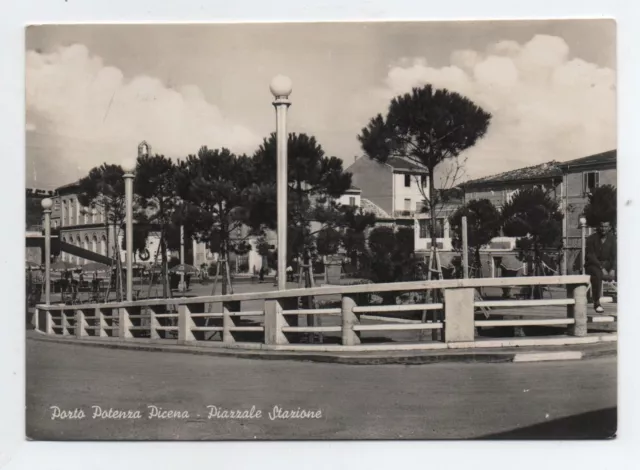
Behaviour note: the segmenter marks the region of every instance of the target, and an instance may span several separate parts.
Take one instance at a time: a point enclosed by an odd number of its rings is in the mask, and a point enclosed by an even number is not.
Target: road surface
[[[116,439],[208,440],[229,439],[392,439],[455,438],[554,438],[603,437],[615,434],[616,398],[616,358],[604,358],[582,361],[509,364],[471,364],[449,363],[414,366],[361,366],[285,361],[268,361],[169,353],[128,351],[27,340],[27,435],[33,439],[59,440]],[[91,418],[98,405],[105,417],[112,408],[130,416],[122,419]],[[245,413],[245,419],[207,418],[214,405],[221,416],[232,411]],[[273,414],[275,406],[307,416],[302,418],[280,419],[285,414]],[[83,419],[52,419],[56,406],[70,417],[86,414]],[[153,406],[162,417],[148,418]],[[168,411],[175,411],[180,417],[167,419]]]

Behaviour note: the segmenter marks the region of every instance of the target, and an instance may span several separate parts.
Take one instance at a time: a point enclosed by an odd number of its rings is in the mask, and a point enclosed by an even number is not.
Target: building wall
[[[351,205],[351,198],[354,198],[354,206],[359,207],[360,207],[361,203],[361,193],[357,193],[353,192],[355,193],[348,193],[344,194],[338,198],[337,202],[342,205],[348,206]]]
[[[361,157],[356,160],[354,164],[347,168],[347,171],[352,173],[352,184],[361,190],[361,197],[368,199],[379,206],[388,213],[391,213],[393,209],[393,185],[392,170],[390,166],[374,161],[366,157]]]
[[[518,190],[527,189],[537,186],[542,186],[544,190],[548,191],[552,197],[560,203],[562,190],[561,191],[562,178],[557,178],[554,180],[550,180],[533,183],[525,183],[521,182],[496,184],[492,186],[469,188],[465,191],[465,203],[473,200],[488,199],[497,209],[501,209],[503,205],[513,197]]]
[[[583,181],[585,171],[572,171],[570,169],[566,176],[567,186],[567,238],[568,236],[567,245],[573,247],[581,235],[581,230],[579,226],[579,219],[584,210],[588,202],[588,195],[584,192]],[[599,186],[608,185],[617,186],[617,168],[605,168],[607,169],[590,170],[586,171],[598,171],[599,177]]]
[[[419,211],[422,205],[424,198],[420,189],[421,184],[420,175],[413,175],[409,174],[409,179],[410,187],[405,187],[405,173],[395,172],[393,176],[394,186],[394,193],[393,210],[398,212],[407,210],[412,212]],[[429,194],[428,181],[425,183],[424,190],[425,194]],[[405,205],[405,200],[409,200],[409,208],[407,209]]]

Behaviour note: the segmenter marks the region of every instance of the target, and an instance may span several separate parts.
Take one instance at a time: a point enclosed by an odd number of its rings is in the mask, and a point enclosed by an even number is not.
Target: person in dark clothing
[[[617,252],[615,236],[611,231],[611,226],[610,222],[601,222],[598,227],[596,232],[586,239],[585,274],[589,275],[591,279],[591,285],[594,307],[597,313],[601,313],[604,311],[600,303],[600,298],[602,294],[602,284],[603,280],[614,280],[616,275],[616,268]]]
[[[265,269],[262,265],[259,271],[259,282],[264,282]]]

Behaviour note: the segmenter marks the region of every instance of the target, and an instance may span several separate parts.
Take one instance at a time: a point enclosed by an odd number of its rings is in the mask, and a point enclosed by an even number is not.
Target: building
[[[429,193],[428,172],[426,168],[408,160],[397,157],[390,158],[385,164],[366,157],[360,157],[344,171],[352,173],[352,184],[361,190],[362,207],[370,208],[372,212],[380,213],[394,220],[399,224],[412,225],[414,216],[421,211],[425,199],[424,195]]]
[[[112,224],[108,224],[103,208],[98,206],[93,210],[82,206],[78,197],[78,181],[57,188],[53,197],[53,204],[51,218],[52,229],[59,229],[59,237],[62,248],[60,256],[62,260],[81,265],[92,261],[90,253],[86,253],[86,257],[70,253],[64,250],[64,244],[68,244],[108,258],[113,258],[113,254],[118,250],[121,260],[125,261],[126,253],[122,248],[123,230],[119,230]],[[152,261],[158,249],[160,238],[158,232],[152,232],[147,243],[148,259],[139,261]]]
[[[564,162],[558,165],[562,173],[563,187],[567,189],[562,192],[561,207],[565,216],[563,220],[563,229],[564,245],[566,249],[565,264],[564,268],[565,272],[577,272],[579,268],[579,258],[581,247],[581,230],[579,220],[588,202],[588,198],[594,189],[603,185],[617,186],[617,150],[612,150]],[[588,228],[588,235],[594,228]]]

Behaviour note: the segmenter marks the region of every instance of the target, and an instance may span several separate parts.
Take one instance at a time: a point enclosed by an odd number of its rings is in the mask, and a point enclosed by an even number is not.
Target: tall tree
[[[596,227],[602,222],[610,222],[614,229],[617,225],[617,191],[615,186],[609,185],[604,185],[595,189],[588,197],[588,203],[584,209],[584,213],[587,223],[591,227]]]
[[[456,210],[449,219],[452,235],[452,244],[454,249],[459,251],[462,250],[462,217],[467,216],[467,230],[468,248],[473,252],[473,266],[478,273],[482,266],[480,254],[480,249],[491,241],[495,237],[499,235],[501,226],[501,218],[500,213],[490,201],[486,199],[484,199],[470,201]]]
[[[194,226],[194,234],[200,241],[204,242],[211,251],[219,254],[225,268],[230,253],[245,254],[250,248],[246,240],[250,234],[260,234],[265,214],[259,210],[252,210],[252,203],[256,202],[266,191],[261,185],[250,158],[246,156],[237,156],[227,149],[213,150],[203,146],[196,155],[191,155],[180,165],[179,180],[179,192],[193,212],[193,219],[197,221]],[[223,275],[223,295],[227,292],[227,276]]]
[[[160,227],[160,252],[162,265],[163,291],[163,296],[167,297],[170,292],[168,271],[167,244],[168,228],[172,223],[175,211],[181,202],[177,192],[176,174],[177,170],[176,164],[170,159],[162,155],[143,155],[138,156],[136,167],[134,183],[134,191],[136,195],[140,210],[147,222]]]
[[[363,128],[358,138],[365,153],[368,157],[384,163],[394,156],[404,158],[426,168],[428,175],[428,194],[424,194],[421,183],[419,186],[429,206],[432,246],[436,246],[437,193],[435,186],[435,169],[444,162],[452,163],[453,170],[449,170],[453,184],[457,178],[461,168],[457,159],[462,152],[472,146],[485,135],[492,116],[467,98],[446,89],[434,89],[430,84],[419,88],[413,88],[411,92],[394,98],[390,103],[386,116],[379,114],[371,119],[367,127]]]
[[[290,259],[300,255],[305,265],[318,253],[317,236],[322,233],[320,251],[335,250],[335,232],[342,223],[343,217],[336,199],[347,191],[351,185],[351,174],[343,171],[342,160],[334,156],[328,157],[313,135],[291,133],[288,137],[288,244],[288,254]],[[277,160],[276,134],[272,134],[265,139],[253,156],[256,171],[271,184],[272,191],[275,191]],[[277,213],[275,197],[271,197],[272,208],[269,212],[273,215]],[[275,228],[276,217],[272,217],[269,228]],[[329,238],[333,238],[334,242],[329,243]]]
[[[367,244],[366,235],[368,230],[374,227],[377,220],[375,214],[365,212],[360,208],[345,206],[341,208],[343,212],[343,216],[341,244],[354,267],[358,268],[367,253]]]
[[[559,208],[558,202],[540,188],[535,187],[521,190],[507,203],[502,208],[501,215],[503,231],[506,236],[519,237],[516,243],[520,259],[528,264],[534,275],[543,275],[544,259],[549,256],[549,252],[559,250],[562,246],[562,222],[563,216]]]
[[[116,262],[116,292],[122,296],[123,285],[122,270],[117,241],[121,232],[126,214],[124,179],[125,172],[121,166],[105,163],[90,170],[89,174],[80,180],[78,184],[78,200],[85,207],[92,206],[104,214],[108,249],[113,251],[113,256]],[[109,227],[114,229],[111,235]]]

